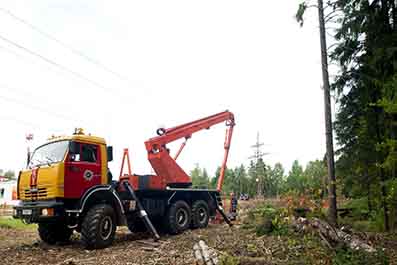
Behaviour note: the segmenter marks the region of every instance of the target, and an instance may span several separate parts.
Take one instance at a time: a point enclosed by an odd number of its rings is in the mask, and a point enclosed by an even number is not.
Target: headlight
[[[46,209],[42,209],[42,215],[44,216],[48,216],[48,210]]]
[[[42,216],[53,216],[54,214],[54,209],[52,208],[43,208],[41,212]]]

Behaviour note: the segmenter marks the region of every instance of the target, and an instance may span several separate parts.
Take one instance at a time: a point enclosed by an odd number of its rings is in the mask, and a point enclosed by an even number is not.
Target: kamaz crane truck
[[[114,180],[108,166],[113,157],[112,147],[107,145],[103,138],[85,134],[79,128],[71,136],[53,137],[46,143],[36,148],[29,158],[27,168],[20,172],[18,178],[17,195],[21,203],[14,208],[14,218],[18,218],[30,223],[37,223],[39,236],[45,243],[68,242],[74,230],[81,234],[81,239],[84,246],[89,249],[103,248],[109,246],[114,240],[116,227],[126,225],[133,232],[150,231],[155,239],[159,238],[157,230],[160,226],[172,234],[177,234],[191,228],[205,228],[217,212],[229,223],[223,211],[220,196],[235,121],[232,112],[225,111],[208,117],[168,129],[161,128],[156,131],[158,135],[145,142],[148,158],[155,174],[138,175],[131,172],[128,150],[124,149],[122,163],[118,180]],[[194,133],[223,122],[227,125],[224,147],[224,156],[216,189],[193,188],[191,179],[175,161]],[[173,158],[167,144],[179,139],[185,139]]]

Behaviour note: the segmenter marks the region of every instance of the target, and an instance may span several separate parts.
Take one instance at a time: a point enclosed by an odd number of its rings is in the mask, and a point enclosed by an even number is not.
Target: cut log
[[[213,249],[209,248],[203,240],[201,240],[193,246],[194,256],[196,260],[196,264],[201,265],[214,265],[218,264],[218,258],[216,253]]]
[[[317,218],[314,218],[310,220],[305,218],[298,218],[293,223],[293,227],[298,231],[302,232],[306,231],[308,227],[318,232],[320,237],[325,243],[327,246],[331,246],[333,242],[334,243],[341,243],[346,246],[354,250],[362,250],[370,253],[377,251],[371,246],[363,241],[357,236],[349,234],[339,229],[333,227],[325,221]]]

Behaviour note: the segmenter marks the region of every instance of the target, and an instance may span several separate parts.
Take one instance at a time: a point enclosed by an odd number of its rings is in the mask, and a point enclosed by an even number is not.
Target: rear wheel
[[[179,200],[181,201],[177,201],[171,205],[167,212],[167,224],[168,232],[172,234],[177,234],[182,232],[189,228],[191,221],[191,211],[189,206],[185,201]]]
[[[209,208],[207,202],[206,202],[202,200],[198,200],[193,203],[192,210],[192,222],[191,224],[192,228],[204,228],[208,226],[209,218]]]
[[[112,207],[106,204],[101,204],[92,207],[87,213],[83,220],[81,232],[83,245],[88,249],[95,249],[104,248],[108,246],[113,242],[115,235],[116,227],[116,223],[114,211]]]
[[[73,230],[69,228],[65,225],[64,224],[52,223],[39,223],[38,228],[39,235],[41,239],[42,240],[46,243],[52,245],[58,243],[56,242],[66,243],[69,241],[71,236],[73,232]]]

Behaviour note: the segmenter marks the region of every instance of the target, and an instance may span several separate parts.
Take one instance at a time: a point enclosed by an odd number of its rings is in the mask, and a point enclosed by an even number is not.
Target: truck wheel
[[[178,234],[184,231],[189,228],[191,221],[191,211],[189,206],[185,201],[179,200],[181,201],[177,201],[171,205],[167,212],[167,226],[169,233],[174,234]]]
[[[208,205],[205,201],[201,200],[200,200],[193,202],[192,211],[192,222],[191,227],[194,228],[204,228],[208,226],[209,218],[209,209]]]
[[[46,243],[52,245],[57,244],[55,243],[60,242],[64,243],[68,242],[73,232],[74,231],[66,226],[66,225],[54,223],[39,223],[38,230],[40,238]]]
[[[88,249],[95,249],[104,248],[108,246],[113,242],[115,235],[116,227],[116,223],[114,211],[112,207],[106,204],[100,204],[94,206],[89,210],[84,218],[82,225],[81,232],[83,245]]]
[[[140,217],[139,218],[138,213],[133,213],[135,214],[128,215],[127,218],[127,224],[129,229],[132,233],[145,232],[147,231],[146,227],[144,223]]]

